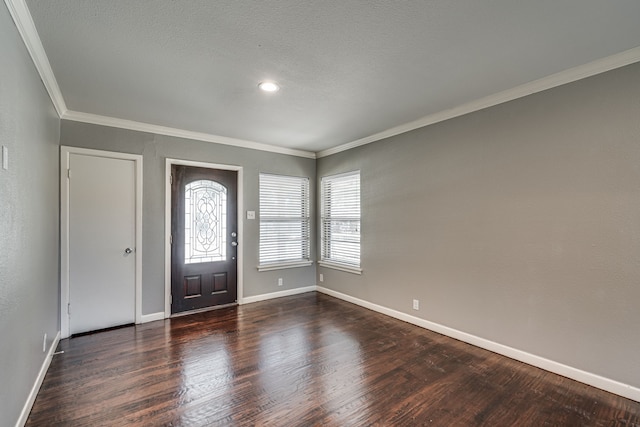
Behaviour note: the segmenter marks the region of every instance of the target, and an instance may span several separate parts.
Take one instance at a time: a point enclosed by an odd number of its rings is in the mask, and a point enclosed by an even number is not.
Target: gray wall
[[[143,222],[142,313],[148,314],[164,311],[164,298],[165,172],[166,158],[171,158],[242,166],[244,170],[244,209],[259,211],[258,174],[262,172],[300,176],[315,177],[315,160],[223,145],[75,122],[62,120],[60,144],[70,146],[138,154],[143,154]],[[258,272],[259,219],[254,220],[244,220],[244,236],[242,248],[244,252],[244,297],[315,285],[315,266],[263,272]],[[311,210],[315,209],[315,192],[312,191]],[[277,286],[277,280],[280,276],[285,281],[282,287]],[[312,259],[316,249],[312,246]]]
[[[44,333],[48,335],[47,352],[59,328],[59,268],[59,215],[58,155],[59,119],[4,3],[0,7],[0,144],[9,148],[9,170],[0,169],[0,426],[15,425],[45,358],[42,348]]]
[[[362,184],[362,276],[321,268],[325,287],[640,388],[640,308],[640,63],[318,160],[318,177],[360,168]],[[413,298],[420,299],[420,311],[410,308]]]

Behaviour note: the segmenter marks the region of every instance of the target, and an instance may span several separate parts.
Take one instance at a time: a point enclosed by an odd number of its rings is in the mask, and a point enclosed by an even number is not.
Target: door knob
[[[126,253],[124,254],[130,254],[134,251],[133,250],[132,248],[126,248],[124,252]]]
[[[238,243],[236,241],[232,241],[231,244],[231,245],[235,247],[236,246],[238,246]]]

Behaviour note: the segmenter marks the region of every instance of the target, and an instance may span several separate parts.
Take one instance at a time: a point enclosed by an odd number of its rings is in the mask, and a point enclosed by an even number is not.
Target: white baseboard
[[[305,287],[292,289],[264,294],[248,297],[243,298],[238,303],[242,305],[277,298],[289,296],[315,291],[317,287],[314,285]]]
[[[16,423],[16,427],[22,427],[25,425],[40,388],[47,372],[58,344],[62,333],[59,330],[49,349],[34,383],[19,417]]]
[[[165,313],[163,312],[158,312],[149,314],[144,314],[141,316],[140,323],[142,324],[154,321],[160,320],[164,320],[165,318]]]
[[[554,373],[615,394],[640,402],[640,388],[636,387],[588,372],[504,345],[451,328],[382,306],[329,289],[317,285],[317,291],[395,318],[476,346]]]

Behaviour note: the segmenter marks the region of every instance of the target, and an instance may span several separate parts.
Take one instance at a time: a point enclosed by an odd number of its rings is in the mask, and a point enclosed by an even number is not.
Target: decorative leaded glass
[[[217,182],[208,180],[198,180],[185,185],[185,264],[221,261],[226,261],[227,209],[227,188]]]

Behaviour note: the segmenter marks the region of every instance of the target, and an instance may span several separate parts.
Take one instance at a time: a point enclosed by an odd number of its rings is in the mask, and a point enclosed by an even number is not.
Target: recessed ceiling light
[[[272,81],[264,81],[258,84],[258,86],[262,91],[271,93],[276,92],[280,89],[280,86],[276,83]]]

